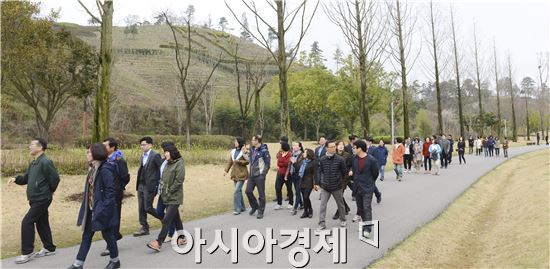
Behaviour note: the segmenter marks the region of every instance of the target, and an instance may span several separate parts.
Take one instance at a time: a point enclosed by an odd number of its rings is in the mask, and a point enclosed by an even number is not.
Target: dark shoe
[[[141,228],[141,229],[134,233],[133,236],[136,237],[147,235],[149,235],[149,230],[147,230],[143,228]]]
[[[352,196],[352,201],[356,201],[356,200],[355,196]]]
[[[380,203],[382,199],[381,196],[381,192],[376,198],[377,203]]]
[[[333,215],[332,219],[335,220],[339,218],[339,212],[338,211]]]
[[[308,213],[308,218],[312,218],[313,214],[312,216],[313,212],[311,209]]]
[[[383,181],[384,179],[384,177],[382,177],[381,176],[380,181]]]
[[[296,215],[297,214],[297,210],[292,210],[291,215]]]
[[[271,201],[273,202],[277,202],[277,198],[276,198]]]
[[[106,249],[100,253],[100,256],[109,256],[110,255],[110,251],[107,249]]]
[[[300,217],[301,218],[307,218],[308,217],[308,213],[305,209],[303,213]]]
[[[299,208],[299,210],[303,210],[304,208],[304,206],[302,204]]]
[[[104,268],[107,269],[115,269],[120,268],[120,261],[114,262],[110,261],[108,265]]]
[[[257,215],[257,219],[262,219],[263,217],[263,212],[259,211]]]
[[[70,264],[72,265],[67,268],[68,269],[83,269],[83,268],[82,264],[81,266],[75,266],[74,264]]]
[[[251,208],[250,213],[249,211],[249,215],[254,215],[257,210],[256,208]]]

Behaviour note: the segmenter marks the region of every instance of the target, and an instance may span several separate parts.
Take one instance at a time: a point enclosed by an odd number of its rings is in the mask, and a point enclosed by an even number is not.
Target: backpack
[[[117,174],[115,176],[115,180],[119,183],[119,187],[124,190],[126,186],[129,182],[130,180],[130,176],[128,168],[127,163],[123,158],[117,158],[114,162],[116,166],[117,170]]]
[[[430,152],[430,158],[433,160],[437,160],[438,158],[437,149],[434,149],[434,150]]]

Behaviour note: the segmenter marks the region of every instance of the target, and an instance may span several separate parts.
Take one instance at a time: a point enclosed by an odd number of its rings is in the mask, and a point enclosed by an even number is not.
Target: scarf
[[[307,165],[311,160],[307,159],[305,159],[302,163],[300,167],[299,174],[300,178],[303,178],[305,170],[305,169]]]
[[[301,151],[296,151],[298,152],[293,152],[292,157],[295,158],[295,159],[297,162],[299,158],[302,153]],[[295,168],[293,163],[291,166],[290,164],[290,172],[289,172],[291,175],[295,173]]]

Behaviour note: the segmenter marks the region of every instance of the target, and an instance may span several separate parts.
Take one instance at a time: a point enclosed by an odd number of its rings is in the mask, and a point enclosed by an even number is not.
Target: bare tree
[[[217,95],[218,91],[217,90],[216,84],[214,80],[212,80],[209,85],[207,85],[206,89],[202,97],[202,104],[204,109],[205,121],[205,126],[206,134],[210,136],[212,128],[212,123],[215,107]]]
[[[550,65],[549,53],[544,54],[542,51],[537,54],[538,67],[539,75],[539,100],[540,108],[539,106],[540,120],[540,129],[543,133],[545,130],[544,122],[545,112],[548,108],[548,104],[546,100],[547,94],[546,89],[547,91],[547,82],[549,77]],[[548,135],[548,131],[546,129],[546,135]]]
[[[416,54],[408,66],[407,66],[412,46],[412,39],[416,22],[415,14],[406,1],[402,6],[401,0],[395,0],[395,5],[391,2],[387,2],[388,10],[390,21],[390,30],[393,42],[389,42],[390,54],[394,60],[399,66],[395,69],[401,77],[402,101],[404,132],[404,137],[409,137],[410,133],[409,129],[410,125],[409,121],[408,104],[409,95],[408,91],[407,76],[412,66],[418,57],[420,49]]]
[[[509,51],[508,54],[507,61],[508,65],[508,69],[509,77],[508,75],[511,100],[512,108],[512,140],[517,143],[517,138],[516,117],[515,112],[514,91],[512,75],[512,71],[511,58]]]
[[[451,21],[451,26],[453,42],[455,69],[457,89],[458,109],[459,118],[460,134],[461,137],[465,137],[464,128],[464,118],[463,114],[462,95],[461,87],[460,72],[460,64],[458,52],[457,41],[455,22],[454,15],[453,7],[451,5],[450,9]]]
[[[310,14],[306,14],[306,4],[309,0],[304,0],[300,1],[298,6],[293,9],[289,8],[286,0],[266,0],[269,9],[275,13],[277,18],[277,24],[273,25],[265,19],[265,14],[261,14],[253,0],[241,0],[247,10],[253,14],[255,23],[255,30],[246,27],[244,23],[229,5],[227,0],[225,0],[225,4],[239,24],[262,46],[267,49],[278,66],[279,72],[279,81],[280,103],[281,110],[280,113],[281,135],[291,136],[291,132],[289,111],[287,83],[287,73],[295,59],[302,41],[310,26],[319,4],[318,0],[315,3],[313,10]],[[286,40],[288,32],[295,23],[297,18],[299,26],[298,38],[294,45],[288,45]],[[271,38],[269,38],[269,33],[275,34],[277,41],[277,48],[273,47]],[[267,29],[267,35],[263,30]]]
[[[215,71],[219,65],[222,55],[220,54],[219,59],[213,65],[206,79],[201,83],[197,83],[193,84],[188,81],[189,77],[189,70],[191,66],[192,41],[191,36],[191,24],[192,14],[189,14],[183,18],[185,24],[183,28],[175,25],[171,22],[171,18],[164,11],[163,15],[172,33],[175,45],[174,47],[177,70],[177,75],[183,96],[185,111],[186,142],[188,147],[191,147],[190,134],[192,115],[193,110],[205,91]],[[185,40],[187,44],[184,48],[187,55],[184,55],[180,50],[180,42],[178,38],[179,33],[180,38]]]
[[[388,41],[387,24],[386,18],[381,14],[381,4],[376,1],[345,0],[324,5],[325,12],[330,20],[339,27],[343,34],[346,42],[350,47],[353,54],[359,61],[359,72],[361,88],[361,112],[360,117],[363,136],[368,136],[370,131],[370,125],[368,101],[367,79],[367,75],[371,68],[379,65]]]
[[[502,122],[500,104],[500,95],[499,82],[498,65],[496,47],[495,41],[494,44],[493,48],[494,64],[495,81],[495,85],[497,104],[497,120],[498,118],[497,127],[497,133],[500,138],[502,134]]]
[[[96,0],[96,5],[99,13],[99,17],[95,16],[80,0],[78,0],[79,3],[86,11],[90,15],[94,21],[100,24],[101,28],[100,53],[99,55],[100,71],[100,86],[95,96],[94,122],[93,127],[93,141],[97,142],[104,138],[109,136],[110,118],[110,104],[109,104],[112,61],[112,29],[113,7],[113,0],[103,0],[103,2]]]
[[[476,73],[476,84],[478,91],[478,98],[479,116],[480,134],[483,135],[485,122],[484,119],[482,102],[481,81],[481,74],[479,56],[478,46],[480,45],[477,38],[476,26],[474,22],[473,32],[474,40],[474,54]]]

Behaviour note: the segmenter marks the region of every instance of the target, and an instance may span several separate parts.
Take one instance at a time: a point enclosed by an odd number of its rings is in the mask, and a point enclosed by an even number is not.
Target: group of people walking
[[[508,141],[507,137],[500,139],[498,137],[488,136],[489,137],[475,136],[477,137],[470,136],[468,140],[469,154],[473,154],[473,149],[475,148],[475,156],[483,155],[486,157],[500,156],[500,149],[502,149],[504,157],[508,157]]]

